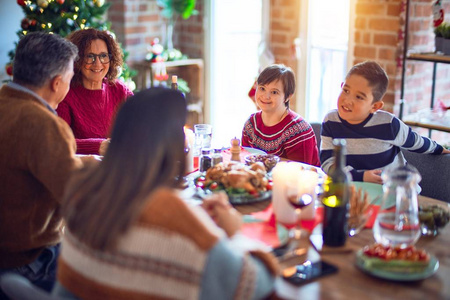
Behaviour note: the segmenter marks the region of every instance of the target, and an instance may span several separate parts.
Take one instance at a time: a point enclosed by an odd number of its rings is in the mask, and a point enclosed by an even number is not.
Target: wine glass
[[[303,193],[299,194],[297,189],[294,187],[289,187],[288,185],[287,192],[287,199],[291,206],[293,206],[297,217],[297,221],[295,227],[290,230],[289,235],[291,239],[299,241],[301,237],[301,232],[300,217],[302,208],[306,207],[312,203],[314,199],[311,194]]]

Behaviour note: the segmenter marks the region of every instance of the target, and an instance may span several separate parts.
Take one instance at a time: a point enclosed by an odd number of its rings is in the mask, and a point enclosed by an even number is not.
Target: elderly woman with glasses
[[[126,99],[133,94],[121,81],[117,79],[120,74],[120,69],[123,64],[123,54],[118,44],[109,32],[90,28],[73,32],[67,38],[78,47],[79,57],[74,64],[74,74],[69,92],[64,100],[57,109],[58,115],[66,121],[72,129],[77,143],[77,154],[99,154],[103,155],[109,143],[107,136],[115,114],[119,107]]]

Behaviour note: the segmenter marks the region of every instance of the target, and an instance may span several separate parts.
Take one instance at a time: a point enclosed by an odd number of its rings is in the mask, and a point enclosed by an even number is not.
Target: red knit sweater
[[[68,123],[72,130],[76,139],[78,154],[99,154],[100,143],[106,139],[109,133],[115,114],[120,106],[126,99],[126,98],[134,94],[118,79],[114,85],[110,85],[103,81],[102,90],[88,90],[81,85],[71,87],[65,99],[59,105],[57,109],[57,114]]]
[[[242,146],[247,146],[260,149],[268,153],[277,155],[284,158],[305,163],[316,166],[320,166],[320,162],[318,156],[317,142],[312,128],[309,123],[296,113],[292,111],[278,124],[269,127],[264,125],[261,115],[261,110],[251,116],[245,123],[242,134]]]

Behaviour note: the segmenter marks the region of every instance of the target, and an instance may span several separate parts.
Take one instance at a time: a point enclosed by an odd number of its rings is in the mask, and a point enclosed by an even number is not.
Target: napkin
[[[249,238],[263,242],[264,244],[273,248],[279,247],[282,244],[279,238],[278,231],[278,227],[276,223],[274,217],[269,220],[265,221],[260,221],[255,218],[256,222],[244,223],[241,229],[242,234]]]
[[[367,228],[371,229],[373,226],[377,216],[380,206],[378,205],[371,205],[369,208],[372,212],[369,218],[366,223],[365,228]]]
[[[244,223],[241,229],[242,234],[247,237],[253,239],[258,240],[271,247],[274,248],[281,246],[284,241],[280,241],[278,230],[287,230],[295,226],[297,224],[282,224],[276,221],[276,217],[273,213],[272,205],[270,205],[264,210],[259,212],[251,213],[250,218],[246,218],[247,223]],[[319,207],[316,212],[314,220],[301,220],[301,227],[306,230],[312,231],[314,227],[322,222],[323,216],[323,208]]]

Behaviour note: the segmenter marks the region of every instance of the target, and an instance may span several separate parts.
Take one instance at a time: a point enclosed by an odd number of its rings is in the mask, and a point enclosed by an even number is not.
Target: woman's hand
[[[381,184],[383,183],[381,178],[381,174],[382,170],[369,170],[364,172],[363,179],[364,182],[369,182]]]
[[[110,139],[109,138],[101,142],[101,144],[99,148],[99,154],[103,156],[104,156],[107,150],[110,143]]]
[[[212,195],[204,200],[202,206],[205,210],[211,217],[217,225],[219,227],[223,229],[230,238],[241,228],[242,224],[242,218],[241,214],[237,211],[229,204],[228,197],[225,192],[220,192]]]

